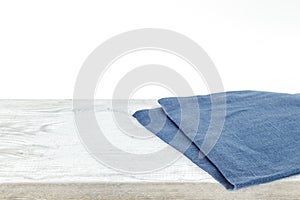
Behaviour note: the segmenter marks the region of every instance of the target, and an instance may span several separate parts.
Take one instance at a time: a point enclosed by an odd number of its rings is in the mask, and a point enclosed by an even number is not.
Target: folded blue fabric
[[[193,162],[208,173],[224,186],[227,190],[234,190],[249,186],[268,182],[300,173],[300,94],[290,94],[266,92],[254,91],[237,91],[233,92],[219,93],[208,95],[188,97],[179,97],[165,98],[158,100],[161,107],[149,110],[142,110],[138,111],[133,115],[142,125],[189,158]],[[219,138],[211,150],[205,155],[203,149],[203,143],[207,135],[208,128],[215,125],[210,123],[212,112],[212,97],[219,98],[226,96],[226,110],[224,125]],[[218,110],[224,109],[224,105],[221,102],[215,101],[214,106],[218,114]],[[190,126],[195,124],[195,115],[199,115],[196,121],[198,124],[197,129]],[[189,103],[196,100],[199,104]],[[183,112],[190,115],[182,115]]]

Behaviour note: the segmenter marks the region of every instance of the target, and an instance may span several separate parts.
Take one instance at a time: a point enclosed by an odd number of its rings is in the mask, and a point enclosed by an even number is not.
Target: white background
[[[207,1],[193,0],[157,0],[145,1],[141,0],[77,1],[73,0],[67,1],[56,0],[48,1],[34,0],[0,1],[0,98],[10,99],[15,98],[72,98],[75,80],[82,64],[88,55],[100,44],[111,37],[123,32],[141,28],[160,28],[169,29],[183,34],[195,41],[207,52],[214,62],[219,72],[226,90],[261,90],[300,93],[300,1],[294,0],[213,0]],[[117,82],[119,77],[123,77],[126,66],[134,66],[143,62],[169,63],[169,67],[187,72],[185,65],[161,55],[150,55],[138,56],[134,59],[122,60],[123,64],[115,65],[115,70],[110,74],[111,78],[107,78],[106,88],[97,91],[97,97],[110,98],[110,92],[114,89],[111,81]],[[171,95],[167,91],[153,87],[146,87],[135,96],[141,98],[157,98]],[[202,79],[191,72],[184,76],[192,85],[196,93],[207,93]],[[150,57],[156,61],[149,61]]]

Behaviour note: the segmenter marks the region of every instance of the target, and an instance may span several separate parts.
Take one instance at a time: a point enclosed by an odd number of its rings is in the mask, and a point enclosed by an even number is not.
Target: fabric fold
[[[173,147],[184,155],[194,163],[213,177],[227,189],[232,191],[233,185],[229,182],[225,178],[209,159],[203,155],[204,156],[198,156],[202,153],[196,145],[177,127],[175,123],[168,118],[165,114],[162,108],[157,108],[150,110],[142,110],[135,112],[133,116],[138,119],[140,123],[162,140]],[[165,121],[165,125],[159,130],[156,129],[162,121]],[[150,119],[149,112],[151,112],[155,116]],[[174,137],[178,137],[175,140]]]
[[[255,91],[236,91],[234,92],[219,93],[208,95],[204,95],[188,97],[180,97],[164,98],[159,100],[160,108],[138,111],[133,115],[142,125],[161,139],[182,153],[194,163],[208,173],[219,182],[228,190],[233,190],[243,188],[249,186],[268,182],[300,173],[300,95],[296,94],[291,94]],[[213,147],[206,156],[203,153],[203,143],[208,134],[208,129],[219,123],[211,120],[213,106],[217,114],[221,109],[225,109],[224,121],[223,128],[219,134],[209,133],[219,138],[210,137],[216,140]],[[226,96],[225,106],[221,101],[215,101],[213,105],[211,99]]]

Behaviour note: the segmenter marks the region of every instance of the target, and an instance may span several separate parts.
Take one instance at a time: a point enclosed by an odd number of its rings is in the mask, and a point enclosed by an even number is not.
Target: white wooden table
[[[287,199],[300,199],[300,176],[296,176],[270,183],[252,187],[233,192],[227,191],[202,170],[184,157],[179,158],[176,162],[162,169],[150,173],[136,174],[125,174],[107,167],[96,161],[86,150],[80,141],[75,124],[71,100],[0,100],[0,199],[134,199],[138,198],[151,199],[163,198],[176,199],[274,199],[282,198]],[[132,138],[124,136],[111,118],[113,110],[110,100],[97,100],[95,108],[98,120],[103,122],[109,132],[108,139],[115,145],[129,152],[146,153],[165,147],[165,143],[154,137],[148,140],[134,142]],[[128,109],[116,110],[124,114],[131,114],[138,109],[149,108],[156,105],[156,100],[131,100]],[[118,104],[123,105],[125,100],[118,100]]]

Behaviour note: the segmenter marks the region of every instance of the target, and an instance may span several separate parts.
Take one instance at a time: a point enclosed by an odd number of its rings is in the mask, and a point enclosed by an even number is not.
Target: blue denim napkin
[[[268,182],[300,173],[300,94],[290,94],[266,92],[254,91],[237,91],[233,92],[219,93],[201,96],[164,98],[159,100],[161,107],[149,110],[141,110],[136,112],[133,116],[144,126],[164,141],[169,144],[182,153],[193,162],[208,173],[224,186],[227,190],[234,190],[249,186]],[[203,148],[203,144],[207,135],[212,134],[207,131],[217,123],[211,123],[212,113],[212,106],[214,106],[216,113],[223,113],[218,111],[225,110],[224,126],[213,148],[206,154]],[[226,96],[226,105],[217,98]],[[212,105],[212,100],[213,98],[218,100]],[[197,128],[195,129],[195,123],[197,123]]]

